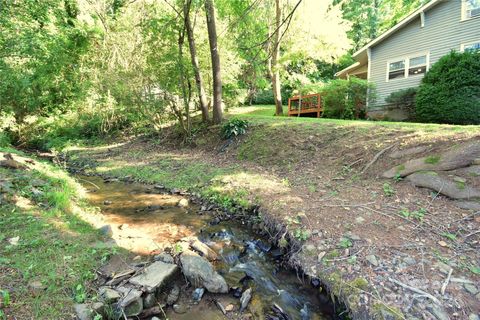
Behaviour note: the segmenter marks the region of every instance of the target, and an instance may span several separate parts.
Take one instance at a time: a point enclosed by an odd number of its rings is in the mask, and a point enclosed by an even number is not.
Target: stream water
[[[182,292],[181,302],[189,305],[185,313],[177,314],[172,309],[167,310],[167,318],[172,319],[221,319],[230,318],[223,315],[213,300],[220,301],[224,307],[229,304],[239,305],[239,295],[242,289],[252,287],[254,292],[247,312],[255,319],[335,319],[333,307],[327,295],[311,285],[308,279],[304,279],[295,272],[281,267],[282,256],[277,248],[273,247],[266,241],[258,236],[239,221],[232,219],[228,221],[217,221],[212,213],[200,211],[200,205],[190,204],[186,207],[178,207],[178,202],[184,196],[168,194],[163,190],[147,185],[114,181],[106,182],[102,177],[77,176],[78,180],[88,191],[88,198],[91,203],[101,209],[101,224],[110,224],[113,233],[112,237],[118,245],[138,254],[150,254],[154,252],[161,252],[164,248],[174,246],[175,242],[186,236],[195,236],[214,250],[221,259],[215,263],[216,270],[224,277],[231,288],[239,288],[223,295],[205,295],[200,304],[192,304],[191,292]]]

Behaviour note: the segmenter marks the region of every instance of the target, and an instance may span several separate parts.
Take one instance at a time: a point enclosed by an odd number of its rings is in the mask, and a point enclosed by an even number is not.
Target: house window
[[[480,16],[480,0],[464,0],[464,15],[465,19],[467,19]]]
[[[480,42],[475,42],[477,43],[462,44],[462,46],[461,50],[465,52],[466,51],[476,51],[480,50]]]
[[[428,56],[424,55],[423,56],[411,57],[409,60],[409,73],[408,71],[409,76],[413,76],[422,74],[426,73],[427,67],[427,57]]]
[[[388,78],[390,80],[400,78],[404,78],[405,76],[405,62],[406,64],[405,58],[404,60],[400,60],[393,62],[389,63]]]

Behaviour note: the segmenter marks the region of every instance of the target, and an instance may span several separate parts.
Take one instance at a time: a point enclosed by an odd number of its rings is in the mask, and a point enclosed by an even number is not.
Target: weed
[[[296,240],[297,239],[299,241],[303,241],[301,242],[308,240],[310,237],[310,232],[306,230],[302,230],[301,228],[297,228],[296,230],[295,228],[294,234],[293,234]]]
[[[183,252],[183,248],[181,244],[177,243],[173,246],[175,247],[173,248],[176,255],[178,255],[182,253]]]
[[[350,239],[343,237],[345,238],[341,238],[339,242],[339,247],[344,249],[352,247],[353,245],[352,241]]]
[[[446,232],[442,233],[441,235],[447,238],[452,241],[456,241],[457,238],[455,234],[450,233]]]
[[[315,185],[310,185],[309,184],[308,189],[310,193],[314,193],[318,190],[317,189]]]
[[[400,173],[397,173],[393,178],[393,179],[395,182],[399,182],[403,180],[403,179]]]
[[[247,120],[243,120],[235,118],[234,118],[232,119],[231,119],[223,125],[221,130],[222,136],[225,139],[230,139],[230,138],[245,134],[247,129],[249,125],[249,123]]]
[[[347,261],[348,264],[353,265],[357,262],[357,256],[353,255],[354,256],[349,257]]]
[[[471,272],[477,275],[480,275],[480,267],[478,266],[471,265],[469,268],[470,272]]]
[[[426,209],[422,208],[418,209],[420,210],[410,211],[404,207],[403,209],[401,209],[399,213],[404,217],[408,219],[410,217],[417,220],[422,221],[424,217],[427,212]]]
[[[458,189],[460,190],[464,190],[466,187],[466,183],[462,181],[456,181],[455,183]]]
[[[278,246],[281,248],[286,248],[288,245],[288,240],[283,237],[278,241]]]
[[[78,284],[75,288],[74,292],[75,292],[74,296],[76,297],[74,298],[77,303],[82,303],[86,301],[87,295],[85,287],[81,284]]]
[[[390,183],[387,182],[383,184],[383,191],[385,195],[389,197],[394,195],[395,194],[395,190],[393,188]]]

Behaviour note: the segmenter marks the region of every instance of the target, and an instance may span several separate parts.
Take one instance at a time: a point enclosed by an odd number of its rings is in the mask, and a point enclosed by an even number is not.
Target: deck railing
[[[288,105],[288,115],[290,116],[306,114],[316,114],[317,117],[320,117],[323,109],[321,102],[321,98],[320,94],[310,94],[308,95],[300,96],[296,96],[289,98]]]

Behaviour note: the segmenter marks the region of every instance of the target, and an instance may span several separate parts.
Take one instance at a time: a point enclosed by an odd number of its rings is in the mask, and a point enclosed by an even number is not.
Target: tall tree
[[[280,58],[281,32],[282,9],[281,8],[280,0],[275,0],[275,29],[271,46],[271,62],[269,62],[269,71],[272,82],[272,87],[276,109],[275,114],[278,116],[283,115],[283,111],[281,91],[280,72],[278,63]]]
[[[201,75],[197,53],[195,40],[194,36],[194,32],[191,21],[190,16],[191,0],[187,0],[184,6],[185,26],[187,34],[189,45],[192,66],[194,71],[196,85],[198,91],[200,108],[202,113],[202,120],[207,123],[209,118],[208,111],[208,104],[203,84],[203,80]]]
[[[222,102],[222,84],[221,73],[220,58],[218,50],[217,37],[215,17],[215,10],[213,0],[205,0],[205,7],[207,22],[208,37],[209,41],[212,66],[213,86],[213,122],[216,124],[221,123],[223,119]]]

